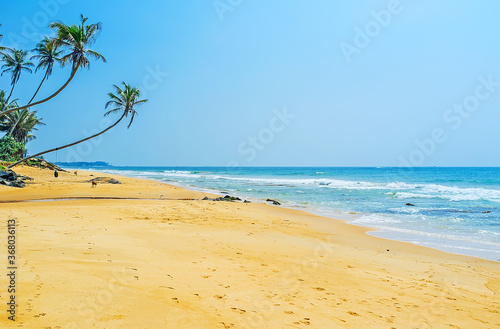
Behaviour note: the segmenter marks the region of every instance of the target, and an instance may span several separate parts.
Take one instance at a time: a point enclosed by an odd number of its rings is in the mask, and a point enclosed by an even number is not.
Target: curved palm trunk
[[[15,128],[18,124],[22,117],[22,115],[21,113],[19,117],[16,121],[9,132],[8,132],[7,136],[10,136],[13,132]]]
[[[42,85],[46,79],[48,75],[48,71],[47,70],[44,76],[35,93],[31,99],[28,104],[29,105],[31,104],[33,100],[36,96],[40,89]],[[15,128],[18,124],[21,118],[21,115],[18,120],[15,123],[7,135],[11,135],[13,132]]]
[[[77,71],[78,71],[79,65],[77,65],[72,72],[71,75],[64,85],[52,95],[40,101],[30,104],[12,109],[8,110],[4,112],[0,113],[0,117],[3,115],[10,113],[14,111],[21,110],[25,109],[31,106],[35,106],[41,104],[50,100],[58,95],[63,90],[64,90],[74,77]]]
[[[5,103],[8,104],[9,101],[12,95],[13,91],[15,87],[15,82],[12,86],[11,90],[9,94]]]
[[[15,163],[8,166],[7,168],[11,168],[23,162],[35,157],[48,153],[60,150],[69,147],[73,146],[91,139],[96,137],[102,134],[111,129],[115,126],[124,118],[128,111],[124,111],[124,112],[120,118],[113,124],[107,128],[100,132],[91,136],[70,144],[65,145],[61,147],[54,148],[46,151],[41,152],[31,156],[25,158]]]
[[[46,72],[43,79],[42,80],[35,93],[31,99],[28,104],[29,105],[31,104],[33,100],[36,96],[40,89],[42,85],[46,79],[48,75],[48,71],[46,71]]]

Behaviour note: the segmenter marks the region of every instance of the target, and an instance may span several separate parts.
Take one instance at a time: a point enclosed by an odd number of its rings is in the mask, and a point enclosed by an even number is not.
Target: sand
[[[36,179],[25,188],[19,189],[0,186],[0,208],[2,233],[0,253],[5,272],[7,267],[7,219],[16,219],[17,233],[16,322],[7,319],[8,277],[2,274],[0,281],[0,297],[4,310],[0,318],[1,328],[363,328],[500,328],[500,263],[447,253],[406,243],[369,236],[366,228],[296,210],[262,204],[201,201],[208,194],[147,180],[134,179],[106,174],[79,171],[78,175],[62,172],[54,179],[52,171],[19,166],[16,171]],[[99,184],[95,189],[86,181],[97,176],[115,177],[123,185]]]

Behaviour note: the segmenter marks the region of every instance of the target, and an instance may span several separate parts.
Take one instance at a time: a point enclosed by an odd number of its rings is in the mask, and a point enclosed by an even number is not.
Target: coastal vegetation
[[[35,133],[40,125],[45,125],[39,117],[33,108],[49,101],[61,93],[75,77],[81,68],[90,68],[91,60],[99,60],[106,62],[105,56],[96,51],[91,49],[102,29],[102,23],[87,23],[88,18],[81,14],[79,23],[69,25],[62,22],[51,22],[48,27],[54,32],[54,36],[46,36],[31,50],[16,49],[0,45],[0,53],[1,75],[10,75],[10,84],[9,88],[0,87],[0,132],[5,133],[0,139],[0,161],[14,162],[7,167],[11,168],[18,164],[39,156],[76,145],[103,134],[114,127],[126,117],[130,118],[128,129],[137,114],[135,108],[148,100],[139,100],[140,94],[138,89],[124,82],[121,87],[114,85],[114,92],[108,93],[109,99],[104,108],[112,107],[104,116],[114,113],[122,113],[117,121],[102,131],[84,139],[31,155],[27,154],[26,144],[36,138]],[[23,106],[19,105],[20,100],[14,97],[19,80],[29,74],[35,73],[44,70],[43,76],[29,100]],[[51,76],[56,64],[62,68],[70,67],[69,77],[57,90],[44,99],[35,100],[44,83]],[[0,34],[0,43],[3,35]]]

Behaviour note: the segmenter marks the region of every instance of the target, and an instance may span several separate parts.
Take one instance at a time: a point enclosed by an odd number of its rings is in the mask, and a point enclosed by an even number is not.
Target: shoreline
[[[363,227],[367,230],[366,234],[383,239],[408,243],[441,251],[457,255],[473,257],[496,262],[500,262],[500,258],[490,256],[482,255],[475,249],[468,249],[473,251],[466,253],[456,251],[467,247],[462,246],[447,246],[441,245],[436,242],[431,242],[425,243],[424,240],[420,241],[416,241],[408,238],[404,239],[404,233],[376,227],[375,226],[369,226],[365,223],[356,223],[357,220],[375,213],[366,213],[356,212],[354,213],[328,209],[312,208],[291,204],[293,205],[281,205],[281,207],[291,209],[303,210],[313,214],[337,220],[342,220],[351,225]],[[222,196],[226,194],[237,193],[235,192],[220,192],[220,190],[208,188],[193,186],[176,182],[166,182],[161,179],[137,176],[117,173],[116,175],[122,175],[126,177],[145,179],[179,187],[194,191],[214,194]],[[267,204],[264,199],[235,195],[256,202]],[[437,233],[421,232],[426,234],[427,236],[436,234]],[[114,172],[113,173],[118,170],[112,169],[107,169]],[[184,167],[187,169],[192,167]],[[490,250],[483,250],[491,252]]]
[[[54,178],[51,171],[22,167],[15,170],[36,179],[24,189],[0,188],[1,199],[12,201],[1,204],[6,216],[17,218],[23,258],[19,298],[19,323],[28,327],[45,326],[112,328],[125,327],[218,328],[246,327],[291,328],[359,328],[369,323],[372,328],[441,326],[452,325],[457,328],[490,328],[499,325],[500,264],[494,261],[454,254],[426,247],[369,235],[370,228],[351,224],[343,220],[320,216],[301,209],[292,209],[257,203],[250,204],[193,200],[216,194],[185,189],[167,183],[97,172],[61,173],[59,178]],[[87,182],[91,175],[108,176],[122,181],[122,185],[100,184],[94,189]],[[29,199],[53,199],[42,202],[13,202]],[[1,278],[0,283],[5,286],[7,278]],[[1,325],[10,324],[1,318]]]

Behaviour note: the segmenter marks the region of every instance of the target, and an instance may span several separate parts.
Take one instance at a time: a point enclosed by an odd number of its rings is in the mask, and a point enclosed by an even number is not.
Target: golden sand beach
[[[4,310],[0,319],[0,328],[337,328],[500,328],[500,263],[447,253],[415,245],[373,237],[366,234],[368,229],[303,211],[256,203],[201,201],[207,194],[157,182],[91,172],[63,172],[55,179],[52,171],[19,166],[15,172],[35,178],[23,189],[0,186],[2,241],[0,248],[5,272],[7,267],[7,219],[16,219],[16,322],[8,320],[7,306],[9,278],[2,274],[0,281],[0,296]],[[89,180],[99,176],[113,177],[121,181],[121,185],[101,184],[92,189]]]

